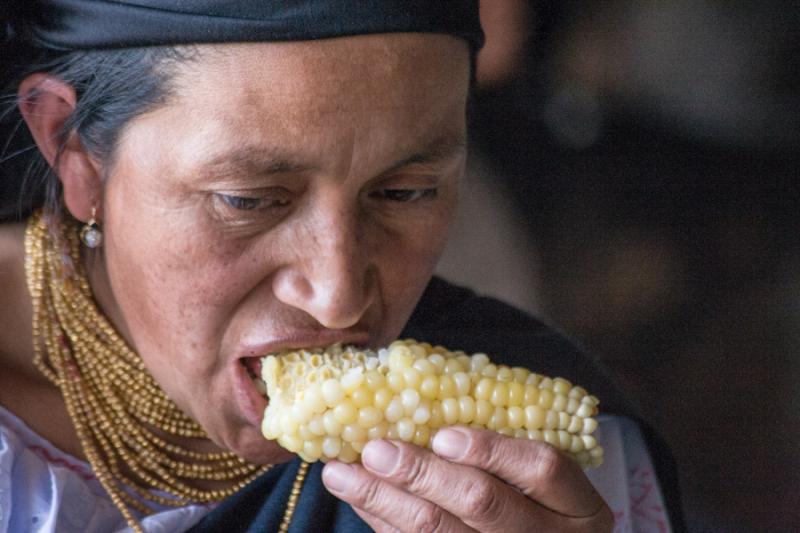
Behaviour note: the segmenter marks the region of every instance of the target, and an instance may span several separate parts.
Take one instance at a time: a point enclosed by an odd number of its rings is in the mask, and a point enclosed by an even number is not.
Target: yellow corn
[[[467,354],[410,340],[393,342],[388,348],[375,352],[336,345],[323,349],[293,351],[265,357],[262,361],[262,377],[266,384],[269,401],[262,424],[262,434],[308,461],[337,459],[346,462],[357,461],[367,440],[382,438],[397,439],[428,447],[440,427],[458,424],[495,430],[505,435],[548,442],[570,456],[584,468],[602,464],[603,450],[592,435],[598,424],[593,417],[597,414],[598,399],[565,379],[542,376],[523,368],[492,364],[485,354]]]

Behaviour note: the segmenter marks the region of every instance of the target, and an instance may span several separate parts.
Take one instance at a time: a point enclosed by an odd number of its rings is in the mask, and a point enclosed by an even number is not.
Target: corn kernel
[[[404,368],[402,372],[404,383],[405,388],[412,389],[418,389],[421,383],[422,375],[418,370],[412,367]]]
[[[402,405],[405,413],[408,415],[412,414],[416,409],[420,402],[420,396],[419,392],[415,389],[411,388],[407,388],[402,391],[400,396]]]
[[[388,388],[384,387],[376,391],[374,397],[373,403],[375,407],[381,410],[385,410],[391,401],[394,397],[394,393]]]
[[[546,388],[544,389],[540,388],[539,393],[539,405],[545,409],[549,409],[552,407],[554,399],[554,395],[552,391]]]
[[[439,391],[440,385],[438,376],[431,374],[425,376],[422,380],[420,387],[420,392],[422,396],[428,399],[432,400],[437,398]]]
[[[341,384],[342,388],[347,395],[351,395],[356,388],[358,388],[364,380],[364,376],[362,372],[358,371],[355,369],[350,369],[341,379]]]
[[[502,381],[507,382],[513,379],[514,375],[511,369],[507,367],[500,367],[498,369],[496,378],[498,381]]]
[[[337,458],[341,450],[342,443],[340,437],[330,436],[323,439],[322,448],[322,453],[327,456],[331,458]]]
[[[339,382],[332,378],[325,381],[322,385],[322,395],[328,407],[332,407],[338,405],[338,403],[342,401],[344,397],[344,392]]]
[[[405,415],[401,399],[398,395],[391,400],[384,413],[387,420],[391,423],[395,423]]]
[[[365,381],[370,390],[376,391],[381,389],[385,386],[386,382],[385,376],[376,370],[371,370],[366,373],[365,377]]]
[[[430,408],[428,404],[420,404],[414,411],[411,417],[412,420],[417,426],[425,424],[430,420],[431,416],[431,412]]]
[[[489,400],[492,394],[494,387],[494,380],[490,378],[484,378],[479,381],[475,387],[475,392],[474,392],[476,400]]]
[[[374,392],[368,388],[367,384],[362,384],[351,393],[351,398],[355,406],[358,408],[364,407],[372,404],[374,399]]]
[[[403,375],[401,371],[392,370],[387,375],[387,384],[391,390],[398,393],[405,388],[405,381]]]
[[[367,437],[367,430],[364,428],[356,424],[349,424],[344,426],[341,434],[341,438],[345,441],[349,442],[353,442],[366,441]]]
[[[460,371],[453,374],[452,378],[455,386],[455,395],[459,397],[468,395],[471,388],[471,379],[467,373]]]
[[[499,406],[494,408],[495,409],[486,426],[490,429],[496,430],[507,426],[508,417],[507,416],[507,412],[505,408]]]
[[[508,403],[508,387],[507,383],[503,382],[496,382],[490,398],[490,402],[496,407],[501,406],[506,406]]]
[[[448,398],[442,401],[442,412],[444,419],[445,424],[451,425],[456,423],[459,419],[460,413],[458,401],[454,398]]]
[[[508,406],[519,406],[523,404],[525,388],[522,384],[516,381],[513,381],[508,384]]]
[[[508,425],[513,429],[519,429],[524,425],[525,421],[525,413],[521,407],[517,406],[512,406],[507,409],[508,415]]]
[[[343,426],[335,417],[333,411],[327,411],[323,416],[323,426],[325,430],[326,434],[333,436],[340,436]]]
[[[421,446],[427,446],[430,441],[431,437],[431,431],[429,426],[425,425],[421,425],[417,424],[416,427],[415,434],[412,441],[415,444]]]
[[[366,406],[359,409],[358,418],[358,425],[363,428],[368,429],[380,423],[384,418],[381,410],[374,406]]]
[[[431,405],[431,416],[429,420],[429,424],[432,428],[437,429],[443,425],[444,425],[444,418],[442,410],[441,403],[436,402]]]
[[[525,427],[529,430],[536,430],[541,429],[544,425],[546,412],[540,405],[529,405],[525,407]]]
[[[350,399],[345,399],[333,409],[334,416],[339,423],[345,425],[350,424],[356,421],[358,416],[358,410]]]
[[[408,442],[412,440],[414,436],[416,431],[416,427],[414,423],[411,419],[407,418],[403,418],[397,422],[397,429],[398,437],[402,440]]]
[[[389,426],[389,424],[385,419],[378,424],[368,429],[368,440],[374,440],[383,438],[386,436]]]
[[[466,395],[462,395],[458,400],[459,408],[459,416],[458,423],[465,424],[472,422],[475,417],[476,409],[476,404],[474,399],[470,396]]]
[[[476,402],[476,411],[474,421],[475,422],[481,425],[486,425],[494,410],[494,407],[487,400],[483,399],[478,399]]]
[[[451,375],[445,375],[440,376],[439,381],[439,391],[438,398],[443,401],[446,399],[454,397],[456,393],[456,386],[454,381]]]

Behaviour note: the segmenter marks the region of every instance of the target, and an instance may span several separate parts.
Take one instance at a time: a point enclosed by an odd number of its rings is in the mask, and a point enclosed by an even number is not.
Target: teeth
[[[254,373],[249,366],[245,365],[242,361],[242,365],[245,368],[248,375],[253,382],[257,391],[263,396],[267,397],[267,389],[265,381]]]
[[[267,392],[267,390],[265,382],[260,378],[253,378],[253,381],[257,390],[261,395],[266,396]]]

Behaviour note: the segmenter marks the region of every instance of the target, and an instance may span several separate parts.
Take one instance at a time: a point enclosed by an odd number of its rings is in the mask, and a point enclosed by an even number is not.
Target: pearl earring
[[[96,207],[93,206],[91,216],[88,222],[83,227],[80,232],[80,237],[83,243],[89,248],[93,249],[98,247],[102,244],[103,238],[103,234],[95,219],[96,213]]]

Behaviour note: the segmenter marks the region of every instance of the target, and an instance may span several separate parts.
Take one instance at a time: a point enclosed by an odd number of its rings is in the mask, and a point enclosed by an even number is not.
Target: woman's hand
[[[455,427],[441,430],[433,441],[434,452],[406,443],[380,440],[368,443],[362,453],[362,465],[331,462],[323,470],[323,482],[333,494],[352,505],[356,512],[376,531],[427,532],[473,531],[490,532],[537,531],[581,532],[612,531],[614,515],[577,464],[551,446],[541,442],[506,437],[493,431]]]

